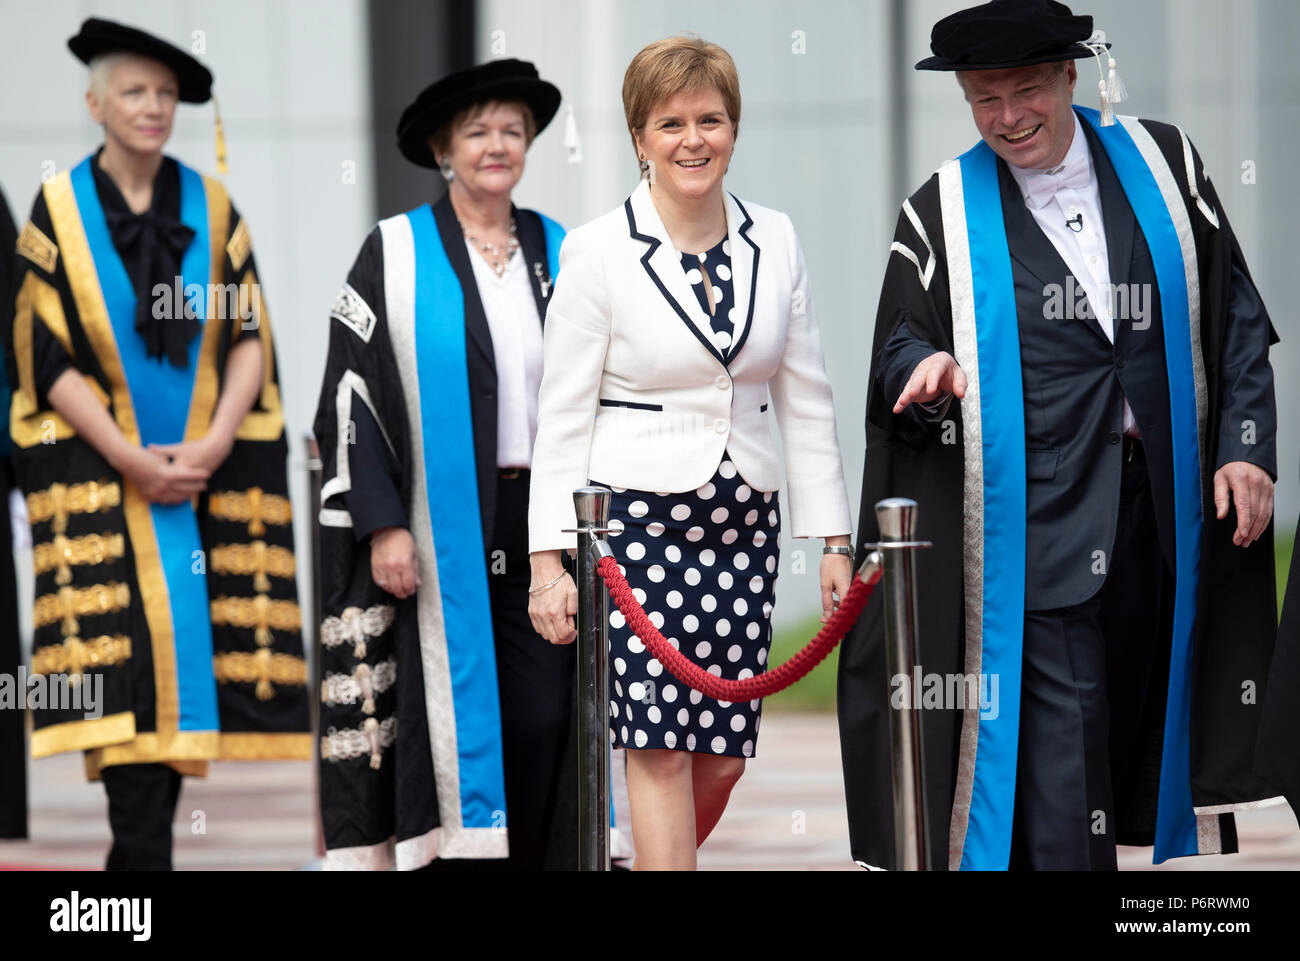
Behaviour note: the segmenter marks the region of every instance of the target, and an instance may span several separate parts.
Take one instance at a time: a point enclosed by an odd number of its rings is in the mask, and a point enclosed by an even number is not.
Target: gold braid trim
[[[34,573],[39,576],[57,568],[56,583],[61,586],[71,583],[71,566],[97,565],[109,560],[120,560],[125,554],[125,540],[122,534],[101,535],[90,534],[70,539],[62,534],[56,534],[52,542],[37,544],[33,549]]]
[[[214,674],[218,683],[256,683],[256,697],[260,700],[270,700],[274,695],[273,683],[283,686],[305,686],[307,677],[307,667],[303,658],[281,653],[273,653],[267,647],[254,652],[231,652],[214,655],[213,662]]]
[[[71,514],[94,513],[106,509],[118,507],[121,503],[121,488],[117,482],[103,482],[91,481],[70,485],[55,483],[45,490],[29,493],[26,498],[29,521],[34,524],[52,520],[54,534],[65,534],[67,519]]]
[[[209,514],[222,520],[248,523],[248,534],[253,537],[262,537],[265,533],[265,524],[283,526],[289,524],[292,516],[290,502],[286,497],[266,493],[260,488],[254,487],[244,491],[224,491],[212,493],[209,499]]]
[[[213,549],[210,556],[210,569],[217,574],[254,576],[254,589],[259,592],[267,592],[272,588],[268,575],[291,580],[295,575],[295,559],[292,550],[268,544],[261,540],[256,540],[249,544],[220,545]]]
[[[251,598],[222,596],[211,601],[211,621],[214,626],[223,625],[254,629],[256,642],[263,647],[269,647],[273,642],[271,630],[298,632],[301,627],[301,615],[299,606],[296,602],[287,600],[274,600],[263,594]]]
[[[120,664],[131,657],[131,638],[121,635],[110,636],[104,635],[91,639],[83,640],[75,636],[68,637],[60,644],[46,646],[38,649],[32,655],[32,674],[67,674],[76,679],[90,668]]]
[[[124,609],[129,605],[131,596],[129,587],[126,583],[114,582],[107,584],[78,588],[64,586],[57,593],[44,595],[36,599],[34,610],[34,627],[39,628],[61,620],[64,635],[80,634],[77,617],[115,612]]]

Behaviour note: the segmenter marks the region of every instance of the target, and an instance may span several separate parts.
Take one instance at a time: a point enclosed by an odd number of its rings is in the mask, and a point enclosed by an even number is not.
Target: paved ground
[[[849,859],[837,732],[833,715],[767,713],[764,718],[759,758],[752,760],[723,820],[700,854],[700,868],[708,870],[857,870]],[[214,765],[207,780],[186,779],[177,816],[175,862],[178,869],[296,869],[311,865],[316,854],[311,765],[278,763]],[[60,756],[31,764],[32,842],[0,842],[0,867],[99,868],[110,843],[102,785],[85,784],[79,756]],[[1300,830],[1287,807],[1276,807],[1238,815],[1242,854],[1225,857],[1176,860],[1154,870],[1192,870],[1300,869]],[[1121,849],[1121,869],[1152,870],[1148,849]]]

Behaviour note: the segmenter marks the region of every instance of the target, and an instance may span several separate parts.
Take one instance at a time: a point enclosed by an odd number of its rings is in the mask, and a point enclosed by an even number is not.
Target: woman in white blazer
[[[768,417],[774,414],[786,449],[787,500],[794,537],[825,537],[827,546],[820,570],[824,619],[847,590],[851,575],[850,516],[827,379],[802,254],[788,216],[735,198],[722,189],[741,113],[736,66],[724,49],[696,38],[673,37],[651,44],[634,58],[625,75],[622,99],[644,180],[622,206],[568,234],[562,247],[556,287],[548,308],[529,516],[532,581],[529,612],[535,627],[551,644],[573,641],[577,589],[562,567],[560,551],[575,543],[562,529],[575,527],[572,491],[591,482],[612,487],[611,527],[623,529],[610,543],[646,612],[671,642],[717,676],[742,679],[765,670],[776,576],[782,471]],[[615,745],[628,748],[627,777],[638,868],[694,869],[697,848],[714,828],[755,746],[762,702],[718,703],[668,676],[615,610],[610,616],[611,728]]]

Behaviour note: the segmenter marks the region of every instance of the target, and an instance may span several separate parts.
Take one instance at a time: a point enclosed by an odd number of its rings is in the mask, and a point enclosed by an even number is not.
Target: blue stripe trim
[[[467,366],[464,297],[459,281],[443,247],[431,207],[425,205],[408,213],[415,251],[415,338],[427,495],[441,599],[456,728],[462,826],[466,828],[500,828],[506,809],[495,649],[477,488]]]
[[[559,274],[559,254],[566,232],[556,221],[539,212],[538,215],[542,222],[544,230],[544,235],[547,251],[548,269],[553,283]]]
[[[1110,159],[1152,253],[1161,302],[1165,352],[1169,386],[1174,485],[1176,583],[1173,630],[1153,863],[1199,852],[1190,777],[1190,726],[1193,642],[1197,598],[1201,533],[1203,526],[1200,454],[1186,274],[1180,241],[1162,192],[1127,129],[1123,125],[1101,126],[1098,111],[1076,107],[1082,119],[1094,128]]]
[[[996,154],[982,142],[960,158],[973,288],[979,375],[984,494],[982,673],[999,678],[1002,708],[995,719],[980,718],[970,811],[961,865],[962,869],[1005,869],[1009,863],[1015,796],[1024,615],[1027,507],[1023,396],[1014,287],[999,188]]]
[[[189,365],[179,369],[166,360],[148,357],[144,341],[135,330],[136,297],[129,277],[111,237],[90,166],[94,157],[85,160],[71,172],[72,184],[129,391],[142,445],[182,442],[202,335],[196,336],[189,345]],[[201,560],[203,553],[196,515],[190,503],[178,505],[150,504],[155,537],[170,604],[181,732],[212,731],[219,729],[216,686],[212,666],[213,649],[206,578]],[[182,288],[193,288],[202,302],[200,317],[205,315],[210,270],[207,198],[201,175],[180,164],[181,221],[196,233],[182,257]]]

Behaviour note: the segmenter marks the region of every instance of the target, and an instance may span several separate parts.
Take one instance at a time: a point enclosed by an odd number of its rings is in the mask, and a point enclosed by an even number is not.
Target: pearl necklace
[[[502,277],[510,260],[519,246],[516,221],[511,216],[509,228],[510,235],[505,246],[483,241],[464,230],[462,223],[462,232],[466,240],[472,243],[491,258],[491,267],[498,277]]]

